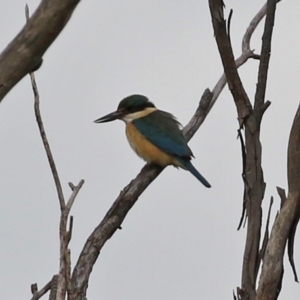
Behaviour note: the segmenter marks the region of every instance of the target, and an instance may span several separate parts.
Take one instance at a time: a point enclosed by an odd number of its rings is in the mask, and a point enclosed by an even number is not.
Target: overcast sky
[[[73,266],[87,237],[102,219],[122,188],[134,178],[144,164],[129,147],[124,132],[124,124],[118,121],[105,124],[94,124],[93,120],[116,109],[119,100],[133,93],[146,94],[159,108],[173,113],[185,125],[191,117],[205,88],[213,88],[223,71],[213,34],[207,1],[156,0],[152,1],[124,0],[84,0],[78,7],[68,25],[44,56],[44,64],[36,74],[40,95],[43,120],[63,185],[66,197],[71,194],[67,182],[76,184],[83,178],[85,183],[72,209],[74,220],[73,236],[70,244]],[[128,215],[122,227],[104,247],[93,270],[88,291],[88,299],[140,299],[147,300],[160,299],[185,300],[204,299],[213,300],[232,299],[232,292],[240,283],[245,236],[246,230],[236,231],[241,212],[243,191],[241,175],[240,143],[237,139],[237,121],[236,110],[231,96],[226,87],[203,125],[189,144],[195,155],[194,165],[212,184],[212,189],[206,189],[188,172],[169,167],[150,185]],[[58,233],[59,206],[53,181],[38,131],[33,111],[33,96],[28,75],[7,96],[0,106],[0,200],[0,267],[0,299],[30,299],[30,283],[37,282],[40,288],[58,271],[59,244]],[[287,188],[286,169],[286,155],[289,133],[300,96],[300,50],[299,35],[300,1],[291,0],[280,3],[277,10],[267,94],[272,104],[265,115],[262,124],[263,166],[267,187],[264,205],[266,210],[271,195],[276,196],[272,219],[280,205],[275,186]],[[0,45],[3,50],[25,23],[24,0],[1,0],[0,5]],[[234,11],[231,28],[231,36],[236,56],[240,54],[241,38],[251,19],[265,1],[226,0],[226,16],[231,7]],[[253,99],[257,78],[258,61],[250,61],[239,70],[250,98]],[[281,299],[300,299],[300,287],[293,279],[291,268],[286,264]],[[260,51],[262,30],[261,25],[252,39],[251,47]],[[295,249],[296,264],[300,270],[299,237],[297,233]],[[40,0],[27,0],[30,11],[34,11]]]

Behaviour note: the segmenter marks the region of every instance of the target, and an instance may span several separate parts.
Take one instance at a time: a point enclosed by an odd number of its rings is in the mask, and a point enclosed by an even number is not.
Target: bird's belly
[[[126,133],[129,143],[132,148],[137,154],[139,156],[145,160],[145,161],[155,163],[162,166],[173,165],[178,165],[172,156],[164,152],[158,148],[146,139],[136,128],[130,121],[126,126]]]

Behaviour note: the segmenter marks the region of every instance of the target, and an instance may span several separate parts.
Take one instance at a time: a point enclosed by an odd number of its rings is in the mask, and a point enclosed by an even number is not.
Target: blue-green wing
[[[175,156],[184,157],[189,159],[191,157],[192,153],[184,137],[180,128],[180,123],[176,120],[174,116],[164,111],[157,110],[144,117],[137,119],[133,120],[133,123],[141,134],[145,136],[150,142],[163,151]]]

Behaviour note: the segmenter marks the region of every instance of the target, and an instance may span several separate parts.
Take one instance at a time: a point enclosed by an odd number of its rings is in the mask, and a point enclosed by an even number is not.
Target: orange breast
[[[148,162],[152,162],[162,166],[173,165],[178,165],[171,155],[164,152],[158,148],[146,139],[135,127],[132,122],[126,123],[126,133],[129,143],[132,148],[137,154],[139,156]]]

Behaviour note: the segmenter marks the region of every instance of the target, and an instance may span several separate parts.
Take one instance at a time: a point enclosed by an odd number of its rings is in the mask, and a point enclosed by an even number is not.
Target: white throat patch
[[[155,107],[149,107],[145,109],[145,110],[132,113],[126,115],[121,119],[126,123],[127,123],[131,122],[136,119],[143,117],[157,110]]]

